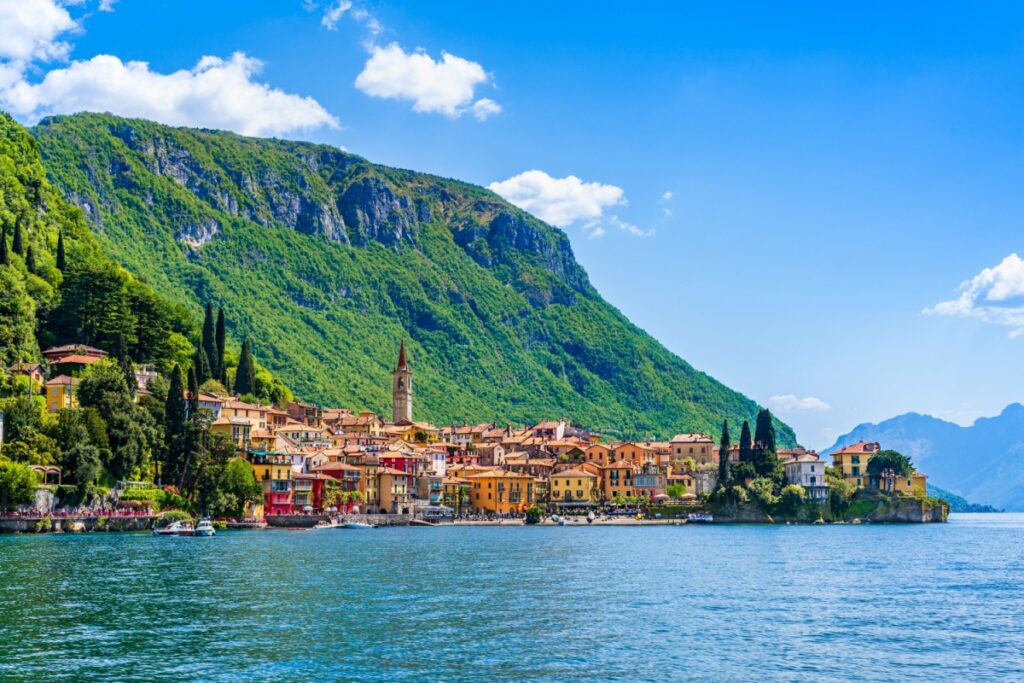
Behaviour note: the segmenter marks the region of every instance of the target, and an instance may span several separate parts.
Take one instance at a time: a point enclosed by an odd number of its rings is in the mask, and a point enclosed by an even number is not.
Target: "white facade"
[[[825,477],[825,470],[827,463],[815,454],[806,454],[783,464],[787,483],[800,485],[806,490],[810,498],[825,498],[828,493],[828,484]]]

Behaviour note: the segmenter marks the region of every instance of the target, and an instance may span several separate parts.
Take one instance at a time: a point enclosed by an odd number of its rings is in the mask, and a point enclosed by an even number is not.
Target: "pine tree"
[[[25,258],[25,263],[27,271],[32,274],[36,274],[36,264],[35,257],[33,249],[30,244],[27,248]]]
[[[200,381],[201,383],[212,377],[220,377],[220,369],[216,365],[217,353],[214,318],[211,305],[207,303],[202,331],[201,348],[205,353],[207,361],[207,371]]]
[[[215,337],[216,347],[216,360],[212,362],[215,363],[217,370],[215,377],[226,385],[226,377],[225,350],[226,339],[225,318],[223,307],[220,307],[218,312]]]
[[[0,231],[0,265],[10,265],[10,258],[7,245],[7,235],[6,224]]]
[[[24,255],[24,240],[22,228],[22,222],[20,218],[16,221],[12,245],[12,250],[15,254]]]
[[[58,235],[58,239],[56,253],[56,267],[62,272],[66,269],[66,256],[62,230]]]
[[[729,453],[731,442],[728,425],[728,421],[724,420],[720,439],[719,458],[718,481],[719,485],[723,487],[726,486],[729,479]]]
[[[134,365],[126,352],[120,356],[119,364],[127,387],[130,394],[134,397],[138,387],[138,383],[136,378]]]
[[[744,419],[742,426],[739,444],[739,458],[741,462],[750,462],[752,459],[752,442],[750,426],[748,421]]]
[[[248,339],[243,341],[241,349],[240,357],[235,379],[234,388],[238,395],[255,394],[255,368]]]
[[[212,378],[209,362],[205,351],[200,345],[195,351],[193,355],[192,366],[196,375],[197,381],[201,384]]]
[[[199,404],[199,384],[194,367],[189,369],[188,378],[188,391],[187,414],[190,419],[194,418],[198,410]]]

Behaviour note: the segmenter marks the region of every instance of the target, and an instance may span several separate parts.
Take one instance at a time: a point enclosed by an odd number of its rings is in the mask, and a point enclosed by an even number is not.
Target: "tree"
[[[752,459],[752,443],[750,426],[748,421],[744,419],[742,426],[739,444],[739,458],[740,462],[750,462]]]
[[[38,485],[38,474],[26,464],[7,461],[0,463],[0,506],[11,508],[32,503],[35,496],[35,491]]]
[[[164,417],[165,461],[163,476],[165,481],[177,481],[183,467],[186,446],[185,439],[187,420],[187,410],[183,395],[184,391],[180,366],[175,365],[172,370],[165,404]]]
[[[251,351],[249,339],[243,341],[237,370],[234,385],[235,392],[240,395],[255,394],[255,366]]]
[[[894,450],[881,450],[872,457],[866,467],[870,485],[875,488],[882,488],[881,484],[883,477],[883,473],[887,474],[891,473],[895,477],[906,478],[911,476],[913,472],[913,467],[909,458]],[[891,477],[884,477],[889,482],[893,481]]]
[[[187,415],[192,416],[196,415],[199,409],[199,386],[196,374],[194,368],[190,368],[188,375],[188,390]]]
[[[10,258],[7,245],[7,235],[6,224],[0,231],[0,265],[10,265]]]
[[[223,515],[238,518],[244,517],[247,505],[260,502],[263,498],[263,490],[261,485],[256,479],[254,471],[250,463],[243,458],[234,458],[225,465],[219,483],[219,488],[233,498],[234,506],[230,509],[221,511]]]
[[[806,501],[806,491],[802,486],[795,484],[791,484],[784,487],[780,492],[778,504],[778,509],[784,514],[788,516],[795,516]]]
[[[0,268],[0,365],[5,368],[11,364],[27,358],[32,358],[38,351],[35,334],[36,326],[36,304],[26,290],[25,279],[12,268]]]
[[[137,341],[135,326],[136,321],[126,294],[127,274],[112,263],[96,264],[74,264],[67,271],[61,287],[61,304],[52,312],[50,324],[52,333],[59,339],[93,345],[109,350],[116,348],[122,335],[128,347],[133,348]]]
[[[62,466],[65,483],[72,481],[76,484],[81,498],[85,498],[100,476],[102,470],[103,450],[90,443],[78,443],[63,453]]]
[[[216,339],[215,324],[211,304],[207,303],[205,309],[204,320],[202,330],[201,347],[206,356],[207,364],[204,374],[199,375],[200,384],[210,378],[216,378],[220,376],[220,370],[216,363],[218,357],[218,353]]]
[[[149,456],[159,437],[157,426],[151,415],[145,410],[134,404],[120,368],[112,362],[101,361],[90,366],[79,384],[78,397],[81,407],[94,407],[105,420],[110,447],[110,458],[105,464],[106,469],[117,479],[126,479],[146,465]]]
[[[666,488],[666,492],[668,496],[672,499],[677,500],[681,498],[686,494],[686,487],[682,484],[671,484]]]
[[[778,497],[774,494],[775,486],[773,481],[766,477],[757,477],[746,487],[751,496],[762,510],[768,512],[778,501]]]
[[[719,451],[718,482],[719,486],[725,487],[729,479],[729,453],[731,445],[730,435],[728,425],[728,421],[724,419],[720,438]]]
[[[226,340],[225,317],[223,307],[220,307],[218,311],[215,336],[216,348],[216,359],[210,362],[216,365],[217,371],[215,378],[226,384],[226,369],[225,358]]]
[[[192,361],[192,367],[195,372],[198,382],[201,384],[213,378],[213,377],[206,352],[202,345],[196,348]]]
[[[66,255],[63,235],[63,231],[58,232],[58,239],[56,251],[56,267],[62,272],[64,272],[66,265]]]
[[[24,243],[24,237],[22,227],[22,218],[19,216],[15,223],[15,226],[12,243],[12,250],[15,254],[24,255],[25,246]]]
[[[25,261],[26,270],[32,274],[36,274],[37,270],[34,252],[32,245],[29,245],[26,250]]]
[[[759,476],[781,481],[782,477],[782,470],[776,451],[776,439],[772,415],[769,410],[763,409],[758,412],[755,426],[752,462],[756,471]]]

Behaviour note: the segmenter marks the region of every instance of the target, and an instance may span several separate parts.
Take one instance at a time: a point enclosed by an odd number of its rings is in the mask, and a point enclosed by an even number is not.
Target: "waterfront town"
[[[725,453],[730,467],[739,468],[745,457],[742,442],[722,447],[721,441],[704,433],[680,433],[662,441],[606,441],[562,416],[525,426],[491,423],[438,425],[414,419],[413,369],[402,341],[392,373],[392,413],[389,420],[376,414],[295,401],[279,406],[243,401],[238,397],[199,392],[193,401],[210,415],[209,430],[231,440],[238,456],[249,463],[263,496],[247,505],[244,517],[255,522],[313,515],[388,515],[397,520],[426,519],[442,520],[519,518],[531,508],[565,516],[612,509],[640,512],[668,505],[698,509],[714,492],[724,470],[719,457]],[[896,476],[870,478],[868,464],[882,449],[879,443],[858,442],[834,452],[830,463],[810,449],[784,447],[775,451],[786,486],[809,504],[826,504],[830,495],[829,473],[855,489],[886,487],[896,495],[924,497],[927,477],[916,470]],[[103,350],[81,345],[67,345],[43,351],[46,364],[15,364],[9,371],[43,387],[46,409],[52,413],[75,407],[79,373],[108,356]],[[60,484],[60,467],[33,465],[43,486]],[[140,396],[157,373],[145,366],[134,368]],[[144,482],[119,482],[121,491],[155,486]]]

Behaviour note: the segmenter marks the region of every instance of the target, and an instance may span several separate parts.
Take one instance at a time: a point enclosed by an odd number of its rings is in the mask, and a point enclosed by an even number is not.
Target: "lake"
[[[1024,676],[1024,514],[960,515],[945,525],[594,527],[466,527],[357,530],[222,532],[216,539],[158,538],[143,534],[0,536],[0,680],[138,680],[595,681],[1021,680]]]

